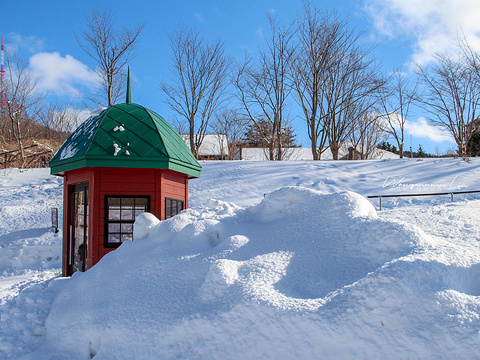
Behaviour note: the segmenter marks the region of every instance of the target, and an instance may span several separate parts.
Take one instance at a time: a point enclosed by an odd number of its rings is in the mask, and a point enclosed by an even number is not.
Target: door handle
[[[70,252],[69,261],[69,265],[72,265],[74,253],[73,242],[73,225],[70,225]]]

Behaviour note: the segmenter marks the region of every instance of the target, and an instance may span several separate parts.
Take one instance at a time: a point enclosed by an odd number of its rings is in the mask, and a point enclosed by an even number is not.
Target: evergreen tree
[[[263,148],[268,148],[269,134],[271,134],[272,128],[272,123],[264,120],[259,120],[255,123],[249,124],[243,138],[244,139],[243,144],[248,147]],[[293,130],[290,126],[282,128],[281,144],[283,148],[292,147],[296,147],[296,136],[293,132]]]
[[[380,149],[394,153],[398,154],[398,150],[395,145],[393,145],[388,142],[384,140],[385,141],[383,141],[377,145],[377,148]]]
[[[420,143],[419,146],[416,156],[417,154],[417,157],[422,158],[428,157],[427,156],[427,155],[424,151]]]
[[[469,129],[467,130],[471,131],[471,135],[467,143],[467,154],[471,156],[480,156],[480,119],[476,119],[476,120],[469,124]]]
[[[391,147],[391,144],[390,143],[385,141],[384,139],[382,142],[377,145],[377,148],[380,149],[387,151],[390,151]]]
[[[467,145],[468,154],[472,156],[480,156],[480,130],[476,130],[478,131],[473,132],[471,136]]]

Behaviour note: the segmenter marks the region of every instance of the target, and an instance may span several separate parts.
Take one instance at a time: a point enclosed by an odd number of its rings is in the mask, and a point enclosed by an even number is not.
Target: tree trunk
[[[316,145],[317,140],[313,138],[311,140],[311,148],[313,160],[319,160],[319,152],[317,148],[317,143]]]
[[[319,153],[317,147],[317,135],[315,127],[315,117],[313,114],[310,120],[310,134],[311,144],[311,148],[313,159],[314,160],[319,160]]]
[[[194,121],[195,121],[194,117],[191,117],[189,120],[189,136],[190,150],[197,160],[198,158],[198,150],[196,147],[195,136]]]
[[[283,153],[282,148],[283,148],[281,140],[282,140],[282,137],[281,130],[277,132],[277,154],[276,159],[279,161],[283,160]]]
[[[274,161],[275,159],[275,148],[273,143],[271,144],[269,144],[269,159],[270,161]]]
[[[332,155],[333,160],[338,160],[339,150],[340,144],[337,142],[332,142],[334,143],[330,143],[330,148]]]
[[[112,97],[113,85],[113,76],[111,72],[107,73],[107,97],[108,107],[110,107],[114,104],[112,104],[113,100],[112,101],[113,95]]]
[[[22,162],[21,168],[24,168],[26,160],[24,151],[23,142],[22,136],[21,129],[20,119],[17,117],[15,124],[16,129],[17,141],[21,158]]]

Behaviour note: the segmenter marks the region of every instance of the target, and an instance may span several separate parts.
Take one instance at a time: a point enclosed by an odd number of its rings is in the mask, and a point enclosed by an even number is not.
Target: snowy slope
[[[477,195],[458,195],[452,204],[448,196],[393,199],[383,203],[385,210],[378,211],[377,199],[370,202],[360,195],[467,190],[480,190],[480,158],[467,162],[456,159],[404,160],[353,162],[203,162],[202,178],[190,181],[190,209],[167,221],[158,223],[145,216],[136,223],[136,241],[123,245],[86,273],[77,273],[70,279],[48,280],[59,274],[60,237],[44,231],[49,224],[49,207],[61,203],[61,182],[40,169],[29,172],[30,179],[14,170],[0,175],[0,215],[4,221],[0,238],[0,258],[17,260],[4,262],[1,299],[0,358],[57,359],[100,359],[123,358],[169,359],[322,358],[332,359],[383,358],[479,358],[480,304],[480,201]]]
[[[51,223],[50,207],[62,208],[62,179],[50,176],[48,169],[21,170],[13,169],[0,170],[0,313],[0,358],[18,358],[19,354],[28,353],[34,349],[42,342],[45,331],[44,323],[50,307],[53,295],[45,290],[49,280],[61,274],[61,234],[53,234],[49,228]]]
[[[212,198],[235,203],[242,206],[258,203],[265,194],[283,186],[299,186],[330,193],[347,190],[353,191],[363,195],[426,193],[457,191],[480,190],[480,158],[475,158],[469,162],[458,159],[404,159],[377,161],[318,161],[252,162],[237,161],[227,162],[201,162],[203,168],[201,178],[190,181],[190,206],[202,207]],[[384,204],[387,208],[391,205],[413,203],[424,203],[433,204],[449,202],[451,198],[447,197],[384,199]],[[459,199],[470,198],[480,198],[475,195],[454,197]]]

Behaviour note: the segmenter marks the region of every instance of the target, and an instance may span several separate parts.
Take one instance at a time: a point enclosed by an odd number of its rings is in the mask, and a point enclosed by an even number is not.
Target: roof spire
[[[132,103],[131,98],[130,78],[130,70],[128,66],[127,78],[127,82],[126,97],[126,102],[127,104],[131,104]]]

